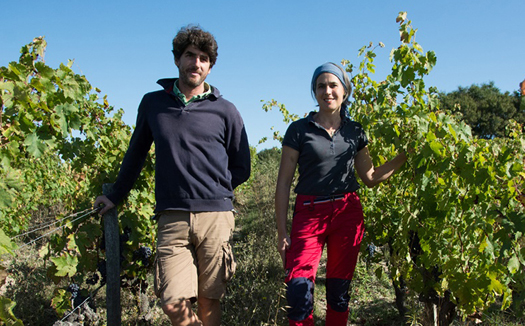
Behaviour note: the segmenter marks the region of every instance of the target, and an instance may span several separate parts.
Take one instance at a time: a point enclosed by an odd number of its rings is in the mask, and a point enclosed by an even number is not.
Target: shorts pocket
[[[223,260],[224,282],[229,282],[232,278],[236,270],[236,264],[235,259],[233,253],[233,251],[229,242],[225,242],[223,246]]]

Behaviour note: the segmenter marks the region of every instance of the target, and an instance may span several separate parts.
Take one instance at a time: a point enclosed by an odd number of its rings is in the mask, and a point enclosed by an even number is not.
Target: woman
[[[326,283],[327,301],[326,326],[347,325],[349,296],[348,291],[357,260],[364,229],[362,206],[356,192],[359,187],[355,175],[355,170],[366,186],[372,187],[388,178],[403,165],[407,158],[403,152],[392,160],[379,167],[374,166],[367,147],[368,140],[360,124],[350,120],[347,114],[348,99],[351,92],[351,86],[348,76],[341,67],[333,63],[326,63],[317,68],[313,75],[311,88],[319,107],[318,112],[311,112],[307,117],[292,123],[285,134],[275,196],[275,205],[278,234],[278,247],[286,272],[289,325],[313,325],[313,290],[317,269],[325,242],[327,246],[327,268]],[[297,194],[291,232],[288,237],[286,223],[291,184],[297,164],[299,168],[299,179],[295,190]]]

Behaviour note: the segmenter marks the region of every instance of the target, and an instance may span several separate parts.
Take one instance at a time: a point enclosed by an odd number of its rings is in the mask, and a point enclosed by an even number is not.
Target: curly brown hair
[[[215,64],[218,54],[218,46],[214,36],[210,33],[203,30],[198,26],[192,25],[187,25],[189,26],[182,27],[175,37],[172,42],[173,46],[173,50],[172,51],[176,60],[178,61],[188,46],[192,45],[196,47],[200,50],[208,54],[210,61],[210,69]]]

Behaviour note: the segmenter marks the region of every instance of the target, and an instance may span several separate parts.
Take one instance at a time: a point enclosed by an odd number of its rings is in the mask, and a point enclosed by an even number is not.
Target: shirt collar
[[[343,124],[351,120],[348,112],[348,108],[346,106],[342,106],[340,111],[340,115],[342,120],[341,124]],[[315,111],[311,111],[308,115],[307,117],[307,121],[313,123],[315,122],[313,118],[313,117],[317,112]]]
[[[186,105],[197,100],[203,99],[207,97],[211,94],[211,87],[208,83],[204,82],[204,92],[200,94],[194,96],[190,99],[188,100],[184,94],[179,90],[178,85],[178,79],[176,79],[173,85],[173,88],[172,93],[176,96]]]

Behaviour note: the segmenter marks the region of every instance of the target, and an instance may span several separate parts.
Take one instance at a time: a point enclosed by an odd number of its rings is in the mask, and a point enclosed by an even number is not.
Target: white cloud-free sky
[[[178,76],[171,52],[171,40],[182,26],[196,23],[216,36],[219,46],[219,58],[207,81],[219,89],[223,96],[235,104],[243,116],[251,144],[256,146],[260,138],[272,135],[271,127],[284,132],[286,128],[278,112],[265,113],[260,102],[273,99],[285,104],[289,111],[302,116],[316,107],[309,90],[311,75],[317,66],[327,61],[340,62],[343,58],[358,64],[357,49],[372,42],[383,42],[387,47],[376,49],[377,81],[385,77],[390,69],[389,52],[399,45],[398,24],[394,21],[400,11],[406,11],[413,27],[418,29],[416,39],[425,51],[433,50],[437,57],[437,64],[425,83],[447,93],[462,86],[492,82],[502,91],[516,92],[519,82],[525,79],[525,41],[524,26],[525,0],[427,0],[313,1],[309,0],[293,1],[280,0],[254,1],[167,1],[115,1],[3,0],[2,5],[2,31],[0,35],[0,67],[18,59],[20,48],[38,36],[44,36],[48,44],[45,60],[53,69],[70,59],[74,60],[74,71],[85,76],[92,85],[102,90],[111,105],[125,110],[124,121],[134,126],[138,104],[144,93],[159,89],[155,82],[161,78]],[[256,148],[260,149],[280,145],[273,140]]]

